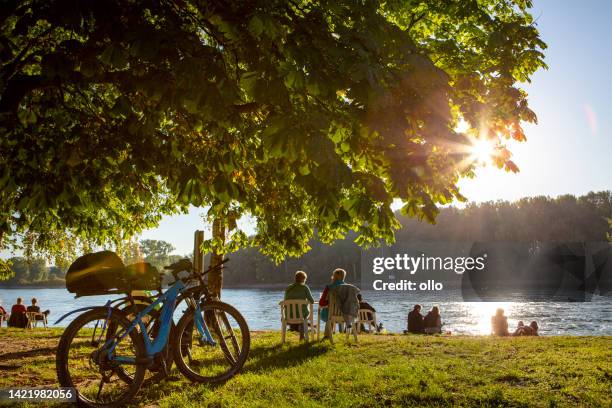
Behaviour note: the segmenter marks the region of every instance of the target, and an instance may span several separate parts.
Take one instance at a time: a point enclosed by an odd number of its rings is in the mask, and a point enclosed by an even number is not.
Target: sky
[[[480,168],[476,179],[461,182],[462,193],[476,202],[500,199],[514,200],[520,197],[538,195],[582,194],[590,191],[612,189],[612,84],[612,25],[609,20],[612,15],[612,1],[594,1],[574,2],[567,0],[536,0],[532,14],[536,20],[542,38],[548,45],[545,55],[549,70],[539,70],[525,88],[529,94],[529,104],[538,116],[538,125],[524,125],[528,142],[510,144],[514,160],[521,170],[519,174],[508,174],[493,168]]]
[[[556,196],[569,193],[579,195],[592,191],[612,189],[612,74],[612,1],[607,0],[578,2],[567,0],[535,0],[532,12],[543,40],[548,44],[545,60],[550,69],[538,71],[532,78],[532,83],[525,85],[531,109],[538,115],[538,125],[524,125],[528,142],[508,144],[521,171],[517,174],[508,173],[489,166],[478,169],[476,178],[460,181],[461,192],[471,201],[512,200],[527,196],[541,195]],[[193,252],[193,234],[196,229],[203,229],[209,234],[201,217],[203,209],[192,208],[188,214],[164,218],[158,227],[144,232],[140,238],[166,240],[174,245],[176,254],[184,255]],[[253,231],[252,220],[245,219],[239,224],[248,233]]]

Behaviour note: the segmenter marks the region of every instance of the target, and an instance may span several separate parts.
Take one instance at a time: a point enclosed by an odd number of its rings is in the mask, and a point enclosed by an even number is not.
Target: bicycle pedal
[[[210,343],[210,342],[203,339],[198,339],[198,342],[200,346],[211,346],[212,348],[213,344]]]

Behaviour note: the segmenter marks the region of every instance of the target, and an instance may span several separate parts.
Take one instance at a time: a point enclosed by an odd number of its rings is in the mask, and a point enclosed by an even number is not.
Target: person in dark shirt
[[[23,304],[22,298],[17,298],[16,304],[12,306],[11,311],[11,315],[8,322],[8,326],[13,327],[21,328],[25,328],[27,325],[26,307]]]
[[[41,313],[39,305],[38,307],[37,303],[37,299],[32,297],[31,302],[32,302],[31,306],[27,306],[27,312],[32,312]],[[45,310],[47,311],[42,312],[43,315],[47,316],[50,312],[50,310]],[[36,320],[43,320],[43,316],[36,316]]]
[[[408,315],[408,323],[406,332],[411,333],[424,333],[424,326],[423,317],[420,312],[422,308],[418,303]]]
[[[363,298],[361,294],[357,294],[357,298],[359,302],[359,309],[364,309],[369,310],[375,313],[376,311],[370,304],[364,301],[363,302]]]
[[[357,298],[359,303],[359,307],[360,311],[362,309],[370,311],[373,313],[377,312],[376,311],[370,304],[364,301],[363,302],[363,298],[361,294],[357,294]],[[360,330],[364,332],[368,332],[363,324],[361,324]],[[373,315],[369,313],[368,314],[368,319],[372,319]],[[378,327],[376,327],[377,332],[378,331]]]

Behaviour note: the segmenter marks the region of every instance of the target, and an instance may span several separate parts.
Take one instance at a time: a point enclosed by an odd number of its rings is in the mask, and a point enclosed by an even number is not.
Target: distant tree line
[[[65,282],[64,278],[70,264],[48,266],[45,258],[26,253],[24,256],[18,256],[10,258],[7,263],[13,277],[1,283],[6,286],[27,285],[54,286],[63,286]],[[169,254],[175,249],[170,243],[160,240],[142,240],[138,242],[134,241],[125,242],[119,247],[115,249],[126,265],[137,262],[147,262],[158,268],[159,270],[163,270],[163,266],[167,265],[183,257]],[[74,258],[78,257],[75,253]]]
[[[528,242],[547,241],[576,242],[609,240],[612,232],[612,191],[589,192],[583,196],[564,195],[553,198],[542,196],[524,198],[514,202],[500,201],[470,204],[464,208],[449,207],[442,209],[434,225],[396,214],[402,225],[401,229],[396,232],[396,241],[477,241],[481,242],[500,241],[515,241]],[[285,283],[291,280],[296,270],[304,270],[309,274],[308,283],[315,287],[319,287],[328,282],[333,268],[340,267],[348,271],[348,280],[355,282],[360,280],[361,249],[353,242],[354,236],[350,235],[332,245],[325,245],[316,239],[311,240],[310,245],[312,249],[300,258],[288,258],[277,266],[253,248],[240,250],[230,256],[231,261],[228,265],[224,278],[227,285],[234,286],[259,284],[264,285]]]

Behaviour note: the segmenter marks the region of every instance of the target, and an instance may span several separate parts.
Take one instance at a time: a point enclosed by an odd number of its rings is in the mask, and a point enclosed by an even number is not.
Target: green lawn
[[[325,342],[300,344],[294,334],[290,335],[288,344],[281,346],[279,332],[254,333],[250,358],[242,373],[222,386],[214,387],[190,384],[175,373],[171,379],[142,389],[139,395],[138,405],[169,407],[198,406],[221,407],[276,407],[293,406],[308,407],[459,406],[500,407],[525,406],[612,407],[612,337],[561,337],[519,338],[409,336],[391,335],[384,336],[362,335],[358,345],[347,345],[342,335],[337,335],[336,345]],[[56,385],[53,355],[60,331],[54,330],[17,331],[2,328],[0,334],[0,367],[4,372],[0,381],[0,387],[48,385]]]

